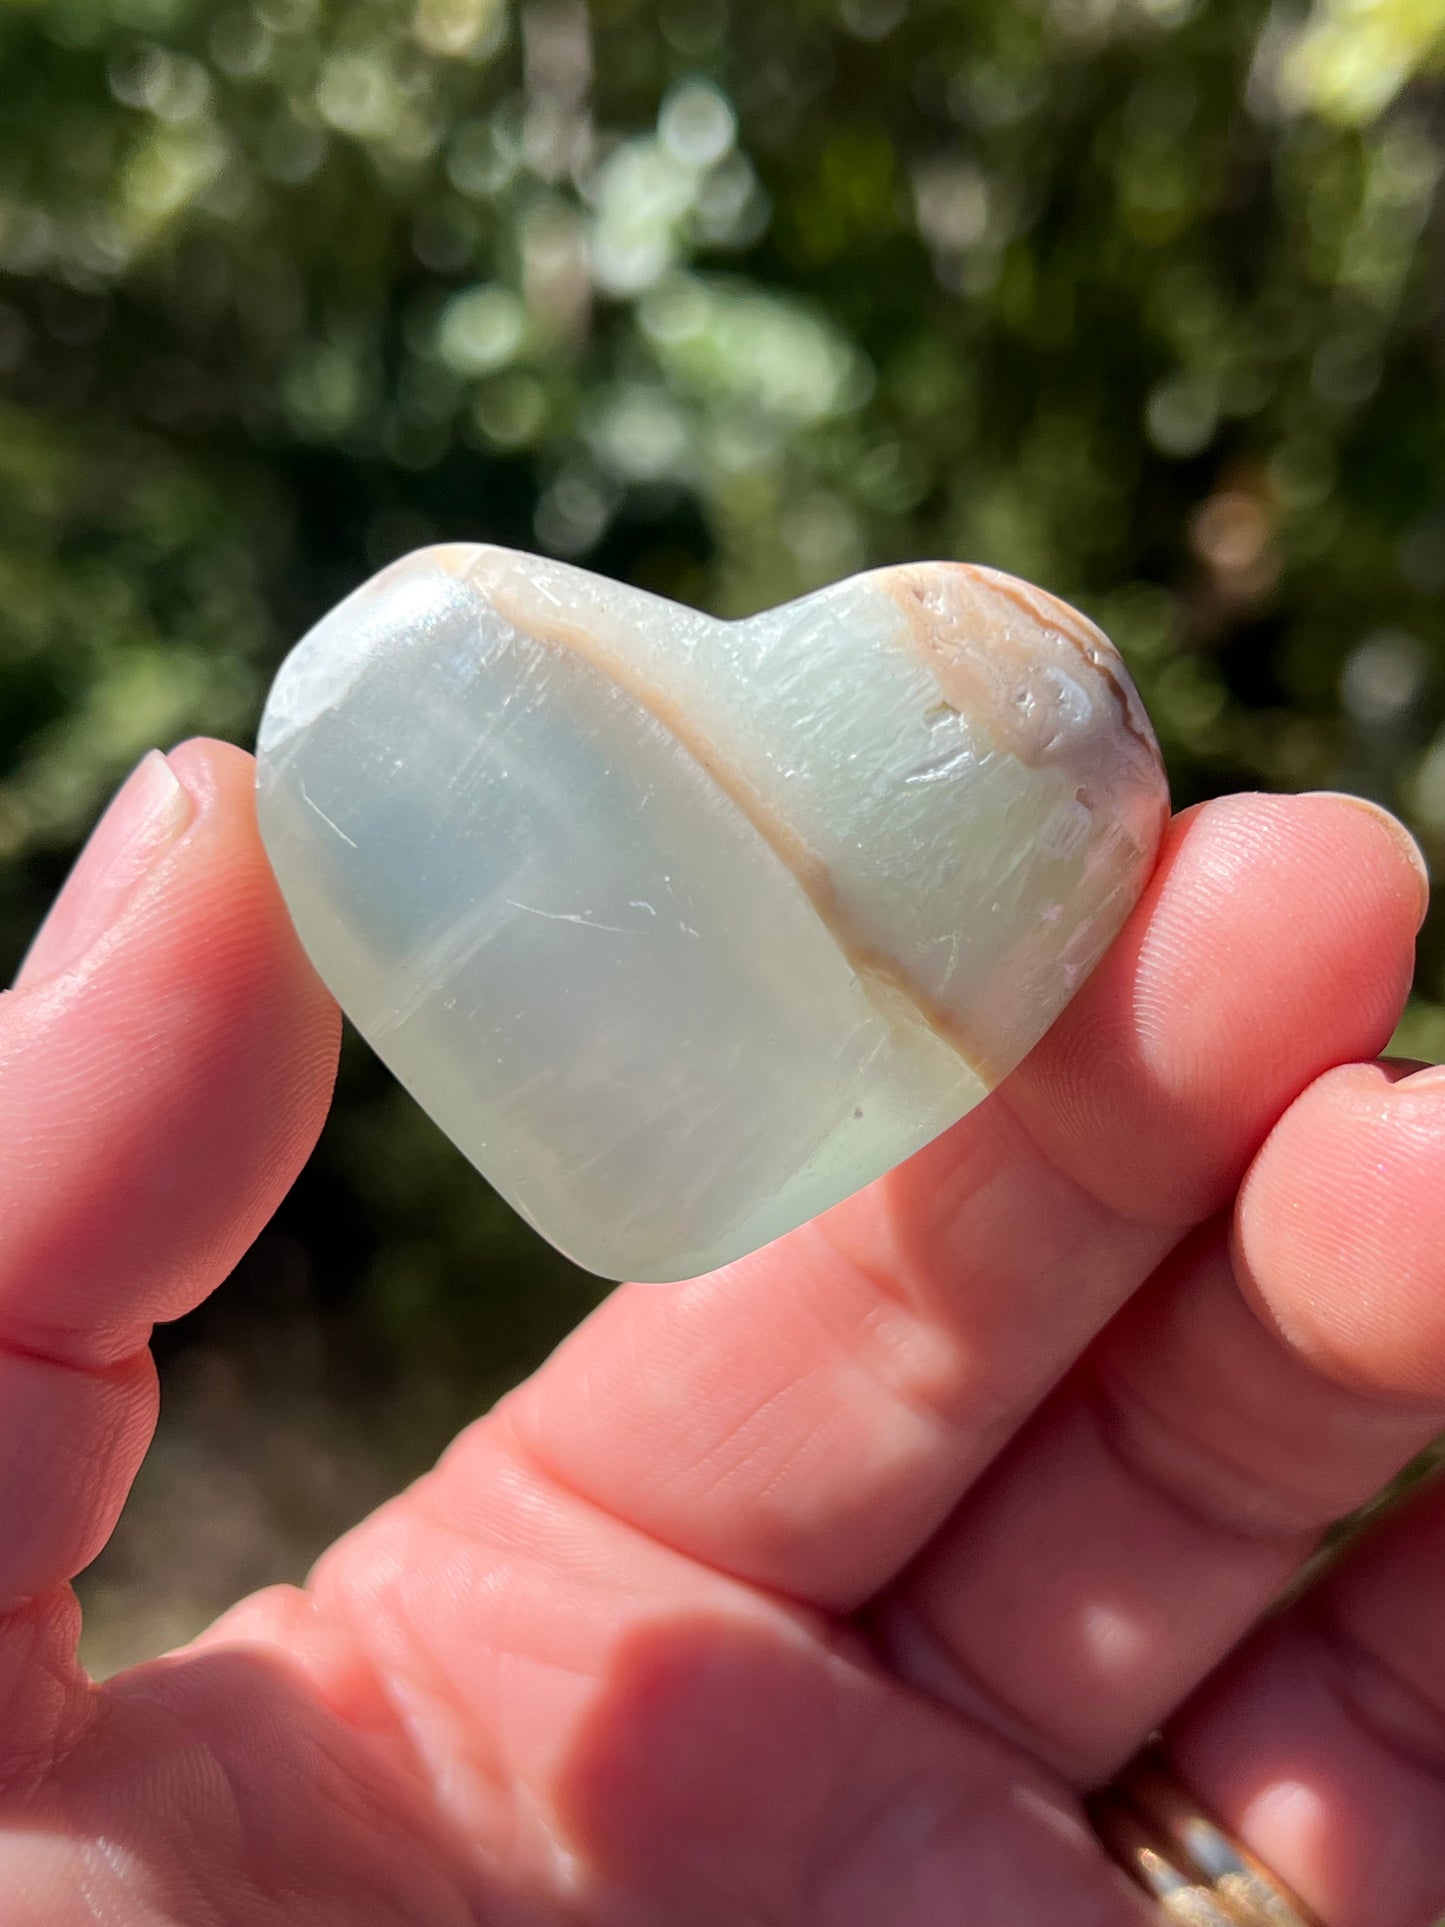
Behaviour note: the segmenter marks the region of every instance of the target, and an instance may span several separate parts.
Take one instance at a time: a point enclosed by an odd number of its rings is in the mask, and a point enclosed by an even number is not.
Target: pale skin
[[[5,1927],[514,1927],[1141,1927],[1153,1916],[1086,1831],[1079,1803],[1161,1725],[1176,1769],[1334,1927],[1427,1927],[1445,1908],[1445,1487],[1427,1488],[1302,1599],[1270,1611],[1321,1536],[1445,1428],[1445,1071],[1377,1063],[1403,1003],[1426,887],[1406,839],[1383,816],[1334,797],[1228,798],[1177,818],[1149,893],[1097,975],[1006,1089],[898,1172],[773,1247],[689,1286],[620,1288],[531,1381],[461,1435],[434,1471],[336,1544],[307,1581],[246,1600],[193,1646],[97,1688],[78,1669],[72,1579],[109,1535],[156,1417],[148,1334],[217,1287],[281,1200],[322,1127],[339,1018],[297,946],[257,840],[247,756],[192,742],[131,779],[0,1007],[0,1893]]]

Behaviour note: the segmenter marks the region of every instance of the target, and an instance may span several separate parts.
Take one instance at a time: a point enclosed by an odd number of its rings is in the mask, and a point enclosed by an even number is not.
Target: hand
[[[1380,814],[1339,799],[1234,797],[1181,816],[1147,899],[1097,975],[1007,1089],[900,1170],[773,1248],[690,1286],[621,1288],[522,1389],[461,1436],[433,1472],[334,1546],[303,1590],[277,1587],[242,1604],[192,1647],[96,1688],[79,1672],[71,1578],[109,1534],[155,1418],[147,1334],[217,1285],[274,1210],[320,1129],[334,1067],[338,1017],[298,949],[258,844],[244,754],[199,742],[144,764],[98,833],[0,1012],[0,1906],[5,1927],[512,1927],[1138,1927],[1155,1916],[1092,1842],[1078,1803],[1162,1723],[1178,1773],[1335,1927],[1428,1927],[1445,1899],[1445,1489],[1426,1490],[1311,1593],[1251,1632],[1334,1519],[1363,1502],[1445,1424],[1445,1072],[1374,1064],[1401,1007],[1425,891],[1405,840]]]

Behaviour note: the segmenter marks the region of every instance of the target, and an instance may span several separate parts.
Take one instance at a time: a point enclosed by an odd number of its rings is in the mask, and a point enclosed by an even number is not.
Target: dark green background
[[[721,612],[743,613],[875,562],[963,556],[1026,574],[1092,611],[1124,648],[1162,736],[1180,803],[1234,787],[1356,787],[1400,809],[1434,859],[1445,855],[1445,105],[1439,8],[1423,0],[1324,0],[1293,10],[1255,0],[601,0],[593,6],[500,0],[2,0],[0,50],[0,972],[12,967],[108,791],[147,747],[202,730],[248,741],[271,670],[306,625],[377,564],[434,537],[486,538],[552,550]],[[276,1468],[244,1579],[281,1570],[531,1361],[590,1303],[593,1288],[526,1234],[360,1050],[350,1050],[325,1142],[275,1226],[225,1294],[168,1338],[179,1487],[155,1486],[157,1516],[245,1510],[259,1447],[247,1415],[292,1413],[324,1463],[309,1486],[299,1445]],[[1445,922],[1428,929],[1406,1047],[1445,1057]],[[124,1539],[101,1578],[128,1584]],[[350,1480],[360,1439],[376,1475]]]

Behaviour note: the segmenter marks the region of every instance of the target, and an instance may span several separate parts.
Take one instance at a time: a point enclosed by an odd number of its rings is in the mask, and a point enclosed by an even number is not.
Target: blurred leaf
[[[538,544],[726,612],[757,608],[848,570],[917,555],[964,555],[1024,572],[1088,606],[1119,638],[1160,727],[1180,802],[1240,784],[1356,787],[1405,811],[1435,863],[1445,860],[1445,409],[1442,393],[1442,18],[1436,0],[1318,0],[1307,13],[1263,0],[979,0],[964,9],[935,0],[671,0],[660,8],[540,0],[28,0],[0,14],[0,879],[0,944],[13,962],[103,795],[150,742],[205,728],[247,739],[270,669],[310,619],[405,546],[452,537]],[[350,1054],[336,1124],[282,1218],[333,1330],[375,1373],[453,1375],[459,1402],[492,1391],[574,1317],[591,1290],[520,1227],[367,1059]],[[1445,942],[1437,915],[1422,939],[1419,991],[1399,1047],[1445,1057]]]

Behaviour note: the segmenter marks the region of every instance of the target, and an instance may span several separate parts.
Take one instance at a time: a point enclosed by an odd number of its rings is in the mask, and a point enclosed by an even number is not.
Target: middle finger
[[[891,1176],[777,1244],[690,1286],[622,1288],[511,1401],[510,1418],[528,1452],[557,1480],[677,1549],[732,1573],[834,1610],[849,1610],[878,1590],[911,1558],[1084,1347],[1194,1223],[1218,1213],[1277,1116],[1322,1070],[1381,1049],[1404,1001],[1422,886],[1401,834],[1380,813],[1331,797],[1234,797],[1179,818],[1145,899],[1103,965],[1005,1091]]]

